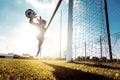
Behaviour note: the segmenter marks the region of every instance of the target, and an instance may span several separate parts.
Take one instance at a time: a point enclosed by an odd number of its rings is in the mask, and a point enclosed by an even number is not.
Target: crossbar
[[[59,1],[53,13],[49,22],[47,26],[47,30],[48,29],[56,13],[62,1],[63,0],[59,0]]]

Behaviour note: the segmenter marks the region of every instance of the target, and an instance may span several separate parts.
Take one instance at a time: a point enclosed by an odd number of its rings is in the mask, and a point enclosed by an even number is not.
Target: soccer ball
[[[38,14],[31,9],[27,9],[25,12],[26,17],[29,18],[36,18],[37,16],[36,15]]]

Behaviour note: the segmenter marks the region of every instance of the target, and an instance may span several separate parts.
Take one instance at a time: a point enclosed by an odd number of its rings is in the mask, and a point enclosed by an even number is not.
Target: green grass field
[[[86,62],[80,62],[66,63],[65,61],[55,60],[32,60],[14,59],[0,59],[0,80],[120,80],[120,64],[104,63]]]

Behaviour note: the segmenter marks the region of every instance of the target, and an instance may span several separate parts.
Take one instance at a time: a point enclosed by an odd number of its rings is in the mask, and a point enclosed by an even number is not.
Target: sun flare
[[[12,52],[12,53],[21,55],[24,54],[29,54],[33,56],[35,56],[38,49],[38,43],[37,36],[39,32],[37,28],[33,26],[28,23],[29,24],[22,24],[18,26],[16,27],[18,28],[13,29],[9,35],[8,36],[7,38],[8,42],[7,40],[8,50],[6,51],[11,52]],[[60,48],[60,42],[59,33],[55,31],[55,32],[53,31],[52,33],[50,30],[46,30],[48,31],[46,32],[44,41],[42,45],[41,53],[41,57],[50,57],[54,58],[59,56]],[[62,51],[65,50],[66,46],[66,42],[65,37],[67,36],[63,36],[63,39],[61,45],[62,45],[62,49],[61,49]]]
[[[14,29],[13,30],[9,36],[8,35],[9,43],[9,52],[13,52],[17,54],[21,54],[25,53],[33,55],[35,55],[35,52],[37,49],[36,50],[37,46],[37,42],[36,37],[38,33],[38,30],[34,27],[28,24],[23,24]]]

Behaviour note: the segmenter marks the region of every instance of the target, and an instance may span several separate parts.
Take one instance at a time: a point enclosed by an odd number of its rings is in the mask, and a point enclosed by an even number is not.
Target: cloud
[[[6,37],[2,36],[0,36],[0,41],[3,40],[5,40]]]
[[[26,2],[30,4],[35,8],[38,10],[42,10],[53,11],[58,1],[59,0],[26,0]]]

